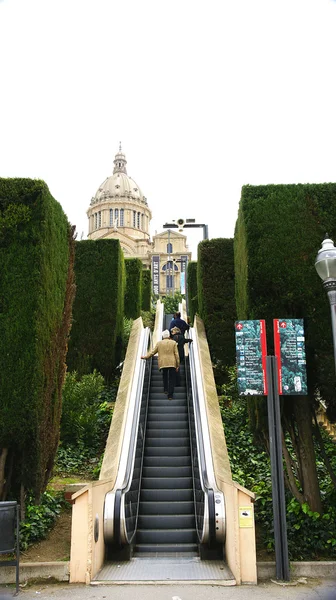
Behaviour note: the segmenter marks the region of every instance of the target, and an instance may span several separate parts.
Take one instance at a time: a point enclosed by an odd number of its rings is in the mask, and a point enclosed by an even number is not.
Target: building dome
[[[90,206],[87,212],[89,229],[88,234],[88,239],[119,239],[120,243],[125,255],[140,258],[145,266],[150,266],[150,254],[151,247],[149,225],[152,216],[145,197],[136,182],[128,176],[126,168],[127,162],[120,145],[119,150],[115,156],[113,174],[105,179],[90,202]]]
[[[105,180],[99,187],[95,195],[91,201],[91,205],[102,202],[108,199],[124,199],[134,201],[134,200],[147,205],[147,201],[138,185],[127,173],[126,166],[127,163],[125,155],[121,151],[121,147],[119,147],[119,151],[115,156],[113,174],[105,179]]]

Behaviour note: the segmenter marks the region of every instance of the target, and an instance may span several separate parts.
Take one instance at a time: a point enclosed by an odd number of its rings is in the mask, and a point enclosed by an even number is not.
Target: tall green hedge
[[[142,300],[142,272],[143,268],[141,260],[136,258],[128,258],[125,260],[126,276],[125,307],[125,317],[135,319],[140,316]]]
[[[234,323],[236,317],[236,313],[234,293],[234,272],[233,239],[225,239],[220,238],[203,241],[198,245],[197,275],[198,305],[199,313],[204,322],[212,358],[226,367],[232,365],[235,360]]]
[[[74,292],[73,273],[73,232],[59,203],[51,196],[47,186],[43,181],[24,179],[0,179],[0,404],[0,464],[5,466],[4,470],[0,468],[0,498],[11,497],[20,498],[20,490],[31,489],[37,499],[45,488],[52,468],[58,443],[61,408],[61,392],[65,371],[65,358],[71,318],[71,309]]]
[[[102,240],[87,240],[76,242],[75,257],[76,296],[73,308],[73,320],[67,360],[68,370],[75,370],[81,375],[89,373],[96,369],[109,381],[113,376],[115,367],[120,362],[122,354],[124,303],[125,279],[123,254],[118,240],[104,239]]]
[[[314,266],[317,253],[326,232],[336,240],[336,184],[325,184],[272,185],[264,186],[243,186],[235,237],[235,263],[237,310],[239,319],[256,319],[263,318],[267,320],[269,354],[273,352],[272,318],[305,318],[309,386],[313,390],[318,387],[331,408],[336,402],[330,311],[327,297]]]
[[[192,324],[195,316],[198,311],[198,306],[197,283],[197,261],[191,261],[188,263],[187,274],[187,279],[188,301],[188,313]]]
[[[150,269],[142,269],[142,283],[141,288],[142,292],[141,309],[144,311],[150,311],[151,307],[151,273]]]

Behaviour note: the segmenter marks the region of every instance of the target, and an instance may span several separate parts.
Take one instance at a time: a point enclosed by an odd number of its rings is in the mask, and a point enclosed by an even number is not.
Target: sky
[[[78,239],[86,239],[88,228],[86,212],[99,186],[113,171],[113,160],[121,142],[127,161],[128,174],[135,180],[145,196],[152,211],[151,234],[162,231],[164,223],[181,218],[193,218],[208,225],[210,237],[233,237],[242,186],[275,183],[319,183],[336,181],[336,1],[327,0],[120,0],[0,0],[0,177],[42,178],[77,229]],[[189,229],[185,231],[194,260],[203,229]]]

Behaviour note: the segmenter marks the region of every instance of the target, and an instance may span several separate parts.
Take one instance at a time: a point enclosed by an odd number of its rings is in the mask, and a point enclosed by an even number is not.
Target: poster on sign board
[[[266,358],[267,352],[265,322],[264,320],[244,320],[242,321],[236,321],[235,326],[237,374],[238,389],[239,395],[262,395],[267,394],[266,367]]]
[[[306,359],[305,346],[304,324],[303,319],[274,319],[274,336],[275,354],[278,360],[278,392],[282,395],[307,395],[308,391],[307,384]]]

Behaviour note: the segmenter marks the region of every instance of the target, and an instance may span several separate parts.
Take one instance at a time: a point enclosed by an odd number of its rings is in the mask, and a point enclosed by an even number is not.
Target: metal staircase
[[[180,366],[180,385],[175,387],[173,400],[169,400],[163,391],[162,376],[158,369],[157,358],[153,358],[149,397],[143,467],[142,473],[137,533],[133,556],[162,555],[198,556],[198,540],[196,530],[192,469],[186,383],[184,365]]]

